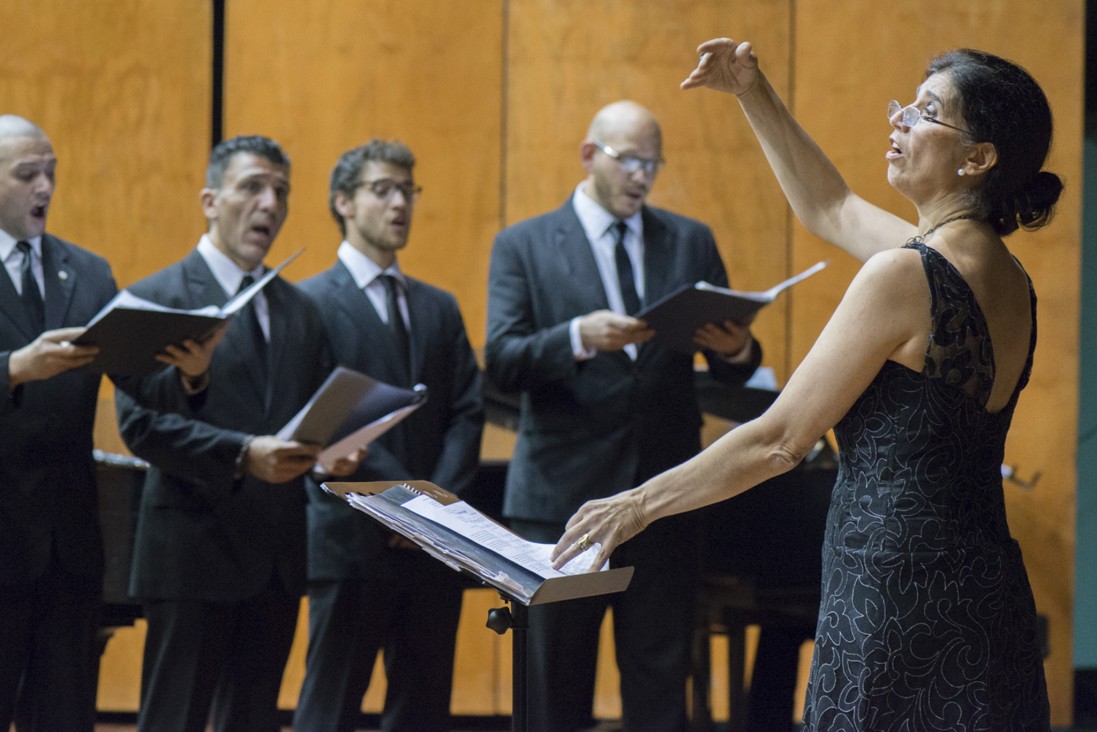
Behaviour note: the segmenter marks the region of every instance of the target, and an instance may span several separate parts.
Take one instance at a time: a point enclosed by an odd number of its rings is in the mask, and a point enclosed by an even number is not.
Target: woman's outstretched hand
[[[594,572],[604,566],[615,549],[644,529],[646,524],[641,506],[641,499],[637,490],[631,490],[608,498],[589,501],[583,505],[568,522],[565,531],[552,553],[553,566],[558,569],[590,547],[597,545],[597,553],[589,569]]]
[[[720,38],[708,41],[698,46],[699,59],[696,67],[680,85],[682,89],[706,87],[740,96],[750,91],[754,86],[759,76],[758,61],[749,42],[738,43],[730,38]]]

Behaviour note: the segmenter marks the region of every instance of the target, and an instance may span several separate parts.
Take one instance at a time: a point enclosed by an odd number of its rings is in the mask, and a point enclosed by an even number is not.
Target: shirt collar
[[[577,186],[573,195],[572,200],[574,209],[590,241],[595,242],[605,235],[607,230],[619,220],[604,208],[584,190],[585,181]],[[623,220],[638,240],[642,242],[642,220],[640,210]]]
[[[0,262],[7,261],[16,247],[17,242],[22,240],[18,240],[4,230],[0,229]],[[40,236],[24,240],[30,243],[32,249],[41,261],[42,253],[42,237]]]
[[[348,270],[357,286],[362,290],[375,281],[378,276],[383,273],[393,275],[406,289],[406,278],[399,269],[398,263],[395,259],[391,266],[383,270],[370,258],[344,240],[337,251],[338,258]]]
[[[250,274],[257,280],[262,277],[266,268],[261,264],[253,270],[249,271],[242,270],[237,264],[213,244],[208,235],[204,233],[197,246],[197,250],[209,267],[214,277],[224,290],[227,296],[231,297],[238,291],[244,276]]]

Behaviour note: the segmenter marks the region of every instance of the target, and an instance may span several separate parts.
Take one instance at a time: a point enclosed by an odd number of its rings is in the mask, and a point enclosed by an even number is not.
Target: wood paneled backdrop
[[[286,274],[296,280],[328,267],[339,238],[326,206],[328,173],[341,151],[375,136],[403,139],[419,156],[416,177],[425,188],[403,267],[457,294],[475,347],[483,344],[488,264],[492,237],[500,227],[562,204],[582,175],[577,148],[593,112],[608,101],[630,97],[650,107],[664,123],[666,165],[651,200],[711,224],[736,287],[758,290],[824,257],[833,265],[761,313],[756,329],[778,378],[783,381],[807,351],[856,270],[857,263],[811,236],[793,220],[733,99],[705,91],[683,92],[676,86],[693,65],[696,43],[722,34],[753,40],[768,77],[858,191],[901,215],[913,211],[885,182],[886,100],[910,100],[928,58],[956,45],[983,48],[1019,61],[1044,85],[1056,116],[1057,134],[1050,164],[1068,183],[1055,224],[1039,234],[1018,234],[1009,242],[1034,278],[1040,297],[1040,339],[1033,379],[1018,410],[1006,457],[1022,477],[1043,473],[1034,490],[1005,485],[1011,526],[1023,546],[1039,609],[1050,619],[1050,655],[1046,663],[1055,724],[1068,724],[1071,704],[1071,620],[1080,230],[1084,20],[1083,1],[964,3],[942,0],[889,4],[866,0],[469,0],[454,2],[390,0],[233,0],[227,3],[224,51],[224,133],[263,133],[279,139],[294,160],[291,215],[271,257],[273,263],[303,245],[308,251]],[[59,156],[58,189],[48,228],[109,257],[122,287],[184,256],[204,228],[197,202],[211,133],[212,9],[197,0],[6,0],[0,13],[6,41],[0,60],[0,111],[26,115],[48,130]],[[504,715],[510,709],[509,640],[483,628],[484,612],[497,600],[487,591],[470,594],[459,642],[454,712]],[[136,709],[142,629],[118,633],[104,656],[100,709]],[[288,668],[281,704],[293,707],[303,664],[303,636]],[[598,707],[607,716],[617,710],[611,667],[602,674]],[[99,445],[118,449],[105,387]],[[505,449],[506,436],[490,436],[484,450]],[[381,698],[375,687],[364,705],[376,711]]]

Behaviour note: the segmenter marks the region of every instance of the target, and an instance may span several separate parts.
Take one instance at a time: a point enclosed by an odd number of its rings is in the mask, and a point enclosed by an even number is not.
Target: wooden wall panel
[[[8,31],[0,64],[0,113],[15,113],[37,122],[49,135],[59,160],[56,193],[51,205],[48,230],[107,257],[119,284],[123,287],[181,257],[205,226],[196,200],[209,142],[210,4],[176,0],[71,3],[64,0],[4,0],[0,21]],[[99,706],[108,710],[136,710],[143,630],[123,629],[108,646],[101,666]],[[99,447],[119,449],[110,387],[104,387],[96,436]]]
[[[275,262],[303,245],[309,249],[287,272],[289,279],[301,279],[330,266],[340,238],[328,209],[328,179],[340,153],[373,137],[402,139],[419,159],[414,177],[425,189],[416,211],[410,243],[400,262],[407,271],[455,293],[461,305],[474,345],[482,344],[489,245],[498,224],[499,200],[503,1],[477,0],[458,3],[408,3],[397,0],[330,0],[272,5],[261,0],[229,2],[226,22],[225,135],[261,133],[273,137],[283,145],[294,162],[290,216],[270,259]]]
[[[210,16],[208,4],[183,0],[70,3],[63,0],[5,0],[0,17],[8,32],[0,65],[0,113],[16,113],[36,121],[50,136],[59,161],[56,192],[48,223],[49,230],[108,257],[121,287],[177,259],[205,227],[196,199],[209,142]]]
[[[373,137],[400,138],[417,154],[416,179],[425,189],[416,210],[409,246],[399,257],[404,271],[456,293],[475,346],[482,343],[489,246],[499,222],[503,5],[499,0],[452,3],[407,3],[396,0],[327,0],[302,4],[243,0],[227,4],[225,77],[225,135],[260,133],[280,141],[293,160],[291,213],[269,261],[275,262],[304,245],[309,250],[286,274],[297,281],[332,265],[340,234],[328,211],[328,178],[340,153]],[[462,625],[458,662],[453,708],[456,713],[493,715],[498,698],[494,670],[508,641],[486,630],[483,616]],[[303,672],[304,642],[299,636],[284,683],[281,705],[287,709],[295,705]],[[381,709],[383,682],[372,685],[365,706],[370,712]]]
[[[885,120],[887,100],[911,101],[929,58],[952,47],[973,46],[1010,58],[1028,69],[1047,92],[1056,120],[1056,140],[1048,167],[1065,178],[1067,186],[1053,224],[1037,234],[1017,233],[1006,240],[1033,278],[1039,297],[1039,341],[1032,381],[1018,407],[1005,458],[1025,479],[1042,470],[1040,483],[1028,492],[1007,482],[1005,488],[1011,528],[1022,545],[1039,612],[1049,617],[1051,654],[1045,663],[1055,724],[1067,724],[1071,713],[1071,563],[1073,554],[1075,480],[1074,469],[1077,391],[1077,341],[1079,288],[1084,17],[1082,1],[1047,3],[956,3],[938,0],[909,4],[882,4],[868,0],[847,0],[836,13],[834,3],[813,0],[796,4],[794,109],[825,150],[833,156],[853,188],[875,202],[911,219],[914,209],[887,185],[885,158],[890,130]],[[795,359],[802,359],[845,287],[814,291],[797,301],[793,316]],[[794,260],[802,266],[830,249],[797,226],[794,238]],[[828,253],[846,282],[857,270],[852,258]],[[783,57],[785,47],[757,49],[767,68],[772,56]]]
[[[788,276],[787,213],[779,188],[762,170],[763,159],[749,131],[730,124],[738,110],[736,101],[705,90],[684,92],[678,86],[695,64],[694,48],[701,42],[721,33],[743,33],[788,53],[790,20],[788,2],[762,1],[730,3],[713,0],[610,0],[594,3],[578,0],[511,0],[507,98],[505,220],[507,224],[560,207],[584,176],[578,150],[594,112],[612,101],[628,97],[650,108],[663,125],[665,166],[653,188],[650,203],[700,219],[712,227],[735,288],[763,289]],[[760,314],[756,330],[765,347],[767,364],[787,374],[785,300]],[[772,81],[781,90],[789,83],[787,64],[781,59],[773,64]]]

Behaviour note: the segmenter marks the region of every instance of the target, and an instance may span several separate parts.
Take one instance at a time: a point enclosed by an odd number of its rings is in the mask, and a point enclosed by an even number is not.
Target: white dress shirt
[[[17,240],[5,231],[0,230],[0,259],[4,264],[17,292],[22,296],[22,273],[23,255],[16,246]],[[41,236],[25,240],[30,244],[33,253],[32,270],[39,287],[39,291],[44,300],[44,280]]]
[[[617,274],[615,247],[616,241],[612,228],[619,220],[607,211],[583,190],[585,182],[578,185],[572,197],[573,206],[590,244],[610,307],[615,312],[626,314]],[[628,226],[623,243],[631,261],[636,291],[642,302],[644,297],[644,248],[642,219],[639,211],[623,221]],[[593,357],[597,352],[593,349],[583,349],[577,317],[571,321],[569,330],[573,353],[577,360],[585,360]],[[629,343],[624,349],[631,359],[635,360],[638,353],[638,345]]]
[[[214,245],[207,235],[203,235],[197,246],[197,250],[209,267],[215,279],[230,298],[236,294],[245,275],[251,275],[257,282],[265,273],[265,267],[261,264],[252,271],[244,271],[231,259]],[[266,340],[270,342],[270,323],[269,306],[264,294],[261,290],[251,300]]]
[[[386,287],[380,278],[382,274],[392,275],[401,285],[397,289],[398,305],[406,330],[410,332],[407,303],[405,294],[407,283],[395,260],[390,267],[383,269],[364,254],[344,240],[337,251],[338,258],[347,268],[358,287],[363,289],[384,323],[389,324]]]

